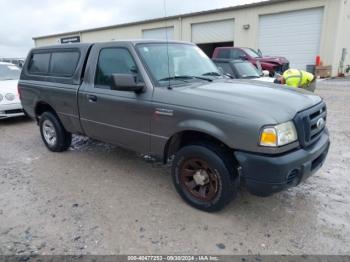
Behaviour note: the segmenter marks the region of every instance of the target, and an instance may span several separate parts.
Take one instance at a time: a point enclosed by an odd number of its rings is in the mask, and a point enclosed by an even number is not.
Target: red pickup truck
[[[231,59],[229,60],[235,59],[246,60],[257,66],[257,62],[259,61],[263,70],[268,70],[272,74],[277,73],[281,74],[282,73],[289,68],[289,61],[285,57],[267,56],[263,56],[260,50],[258,52],[253,49],[249,48],[231,47],[217,47],[214,51],[212,58],[215,59]]]

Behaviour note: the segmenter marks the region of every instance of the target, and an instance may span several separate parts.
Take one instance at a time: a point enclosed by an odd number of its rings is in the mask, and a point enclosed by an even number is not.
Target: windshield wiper
[[[206,80],[204,81],[212,82],[213,80],[209,78],[198,76],[190,76],[185,75],[181,76],[174,76],[161,79],[157,80],[159,81],[163,81],[176,80],[180,80],[195,79]]]
[[[245,76],[244,79],[252,79],[259,78],[259,76]]]
[[[221,76],[223,75],[217,72],[209,72],[201,75],[204,76]]]

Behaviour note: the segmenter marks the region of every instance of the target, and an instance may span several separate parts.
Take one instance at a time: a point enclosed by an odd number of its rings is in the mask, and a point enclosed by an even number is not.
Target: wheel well
[[[233,149],[232,149],[226,145],[226,144],[214,137],[205,133],[196,131],[183,131],[181,132],[176,134],[171,137],[168,141],[165,147],[164,151],[164,155],[163,162],[166,163],[171,156],[175,155],[178,150],[185,146],[189,144],[197,143],[202,142],[209,143],[213,145],[217,145],[218,146],[229,153],[233,153]]]
[[[48,104],[44,102],[41,102],[37,103],[37,104],[35,108],[35,114],[37,121],[41,115],[45,112],[51,112],[55,113],[55,110]]]

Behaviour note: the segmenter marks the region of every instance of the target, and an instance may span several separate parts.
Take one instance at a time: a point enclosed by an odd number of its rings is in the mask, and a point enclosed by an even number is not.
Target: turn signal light
[[[267,128],[265,129],[264,129],[261,135],[261,139],[260,144],[263,146],[276,146],[277,144],[277,140],[278,140],[276,132],[277,131],[273,128]]]

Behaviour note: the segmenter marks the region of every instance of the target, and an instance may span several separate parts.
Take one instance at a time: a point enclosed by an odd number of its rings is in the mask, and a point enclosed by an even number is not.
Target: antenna
[[[168,89],[172,89],[170,83],[170,64],[169,47],[168,33],[167,16],[166,0],[163,0],[164,10],[165,26],[165,33],[166,41],[167,57],[168,73],[169,80],[168,83]]]

